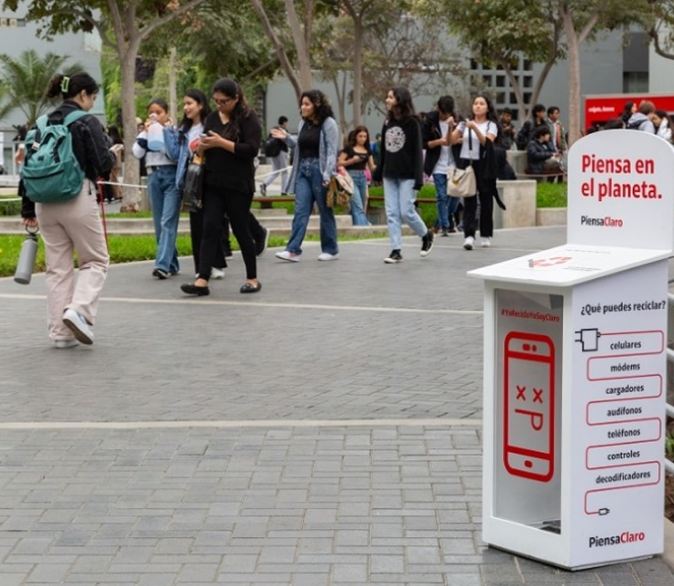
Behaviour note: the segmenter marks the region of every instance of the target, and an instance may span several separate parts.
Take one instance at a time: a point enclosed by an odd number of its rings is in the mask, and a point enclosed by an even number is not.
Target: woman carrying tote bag
[[[472,107],[472,115],[464,122],[460,122],[451,136],[451,142],[455,143],[462,139],[459,167],[464,169],[472,164],[475,175],[477,190],[477,197],[465,197],[463,202],[464,206],[464,249],[472,250],[475,242],[476,224],[476,215],[479,197],[480,211],[479,225],[482,247],[490,247],[493,234],[493,198],[498,195],[496,189],[496,175],[491,172],[485,158],[487,141],[493,142],[498,135],[498,118],[491,102],[485,95],[477,95],[474,100]]]

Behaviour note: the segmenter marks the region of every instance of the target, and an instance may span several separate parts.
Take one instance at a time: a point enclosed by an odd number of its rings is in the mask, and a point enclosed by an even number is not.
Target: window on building
[[[649,87],[649,77],[648,72],[623,72],[623,93],[648,93]]]

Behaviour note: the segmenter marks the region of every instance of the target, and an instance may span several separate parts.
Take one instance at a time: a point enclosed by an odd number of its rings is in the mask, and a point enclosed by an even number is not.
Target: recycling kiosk
[[[674,243],[674,148],[659,137],[636,131],[616,130],[594,133],[575,143],[569,154],[567,244],[469,272],[484,281],[484,423],[483,540],[489,545],[572,570],[653,556],[664,551],[664,437],[668,263]]]

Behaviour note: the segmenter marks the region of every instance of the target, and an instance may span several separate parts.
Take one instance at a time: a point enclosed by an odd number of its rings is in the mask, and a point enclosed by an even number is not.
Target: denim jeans
[[[157,253],[155,263],[156,268],[175,274],[179,272],[179,267],[176,246],[181,200],[181,196],[176,184],[176,165],[162,165],[153,168],[148,177],[148,187],[153,216],[154,225],[157,244]]]
[[[416,211],[415,207],[416,195],[414,188],[415,179],[397,179],[384,177],[383,181],[385,205],[391,248],[395,250],[401,250],[401,236],[402,222],[406,223],[419,237],[423,237],[428,231],[423,221]]]
[[[453,216],[457,209],[460,202],[460,198],[451,196],[447,194],[447,175],[442,173],[435,173],[433,179],[436,191],[437,219],[435,225],[441,228],[446,229],[453,225]]]
[[[326,202],[327,187],[322,186],[323,180],[319,166],[319,159],[315,158],[300,159],[295,184],[295,212],[292,224],[292,230],[286,250],[295,254],[302,254],[301,245],[304,239],[310,216],[314,203],[318,206],[320,217],[320,231],[321,251],[333,255],[338,253],[337,236],[337,229],[333,209],[327,207]]]
[[[367,192],[367,182],[364,170],[349,170],[348,172],[353,180],[354,186],[354,192],[351,201],[350,212],[352,217],[353,225],[360,225],[365,226],[369,225],[365,211]]]

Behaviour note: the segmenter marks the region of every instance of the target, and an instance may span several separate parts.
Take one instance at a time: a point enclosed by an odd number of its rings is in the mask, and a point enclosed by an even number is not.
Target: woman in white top
[[[477,188],[477,197],[464,197],[464,214],[463,221],[465,241],[463,246],[467,250],[472,250],[475,241],[476,223],[476,214],[479,197],[480,209],[480,215],[479,222],[482,247],[490,247],[493,233],[493,198],[496,193],[496,175],[491,171],[486,163],[485,155],[497,137],[499,128],[497,115],[491,102],[486,96],[478,95],[474,100],[472,107],[472,115],[465,121],[461,121],[451,136],[452,145],[462,139],[462,145],[458,167],[465,168],[472,164],[475,173]]]

